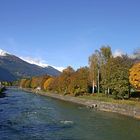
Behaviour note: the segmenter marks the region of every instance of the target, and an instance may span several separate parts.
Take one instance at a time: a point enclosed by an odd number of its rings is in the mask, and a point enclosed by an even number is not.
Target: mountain
[[[0,81],[10,81],[8,82],[16,80],[16,77],[13,75],[7,70],[0,67]]]
[[[34,64],[31,64],[14,55],[8,53],[2,50],[0,50],[0,67],[1,71],[6,71],[3,75],[4,76],[6,76],[6,74],[5,74],[6,73],[9,73],[9,75],[7,75],[7,77],[9,76],[9,79],[13,79],[12,76],[16,78],[17,79],[23,77],[29,77],[34,76],[47,74],[49,75],[56,76],[60,74],[61,72],[54,68],[50,66],[44,67],[39,66]],[[1,72],[0,71],[0,78],[2,75]],[[10,73],[11,74],[12,74],[11,77],[10,77]]]

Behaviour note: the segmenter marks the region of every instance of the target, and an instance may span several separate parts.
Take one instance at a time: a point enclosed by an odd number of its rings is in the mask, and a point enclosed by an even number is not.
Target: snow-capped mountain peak
[[[43,68],[47,68],[52,67],[56,69],[61,72],[64,70],[62,69],[66,69],[64,67],[60,67],[52,66],[48,64],[47,63],[46,61],[38,58],[26,57],[18,57],[21,59],[27,62],[28,63],[33,64],[39,66]],[[0,49],[0,56],[4,57],[5,56],[12,55],[12,54],[4,50]],[[13,56],[15,56],[14,54]]]
[[[34,64],[44,68],[51,66],[49,65],[49,63],[48,65],[46,61],[41,59],[29,57],[20,57],[21,59],[31,64]],[[54,68],[61,72],[65,69],[64,67],[60,67],[52,66]]]
[[[28,57],[20,57],[21,59],[31,64],[34,64],[44,68],[44,67],[48,67],[50,65],[47,64],[42,60],[34,58]]]
[[[6,56],[8,53],[9,55],[9,53],[1,49],[0,50],[0,56]]]

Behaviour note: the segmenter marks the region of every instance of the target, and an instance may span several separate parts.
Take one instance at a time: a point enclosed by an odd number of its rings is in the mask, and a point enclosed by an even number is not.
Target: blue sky
[[[0,0],[0,48],[5,50],[16,55],[23,57],[30,57],[35,59],[39,59],[51,65],[56,66],[60,66],[65,67],[70,65],[75,68],[83,66],[88,65],[88,57],[93,53],[95,49],[99,49],[103,45],[110,45],[114,53],[119,50],[125,53],[132,54],[135,48],[140,48],[140,1],[138,0]]]

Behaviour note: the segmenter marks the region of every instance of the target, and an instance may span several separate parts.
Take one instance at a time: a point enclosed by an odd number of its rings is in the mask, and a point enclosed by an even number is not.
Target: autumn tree
[[[56,76],[58,77],[53,77],[53,79],[51,83],[50,83],[48,87],[50,90],[55,92],[56,93],[61,93],[59,92],[63,93],[65,91],[61,92],[59,87],[60,85],[59,81],[60,83],[60,81],[59,77],[61,76]]]
[[[24,87],[26,88],[30,88],[31,86],[31,79],[26,79],[26,81]]]
[[[19,85],[20,87],[25,88],[25,84],[27,80],[26,78],[22,79],[21,78]]]
[[[51,90],[49,91],[54,90],[54,85],[53,85],[55,81],[54,82],[55,78],[53,77],[51,77],[45,81],[44,84],[44,90]]]
[[[33,88],[34,89],[38,87],[38,77],[32,77],[31,82],[31,86],[30,84],[31,88]]]
[[[130,74],[129,79],[130,82],[133,87],[140,90],[140,62],[135,64],[134,64],[130,70]]]
[[[70,94],[75,96],[82,95],[86,93],[87,93],[91,92],[89,91],[91,86],[89,80],[89,68],[87,67],[83,67],[79,69],[72,75],[71,74],[71,78],[68,88],[68,90]]]
[[[71,81],[71,77],[74,72],[75,72],[73,68],[69,66],[68,68],[67,66],[66,70],[65,68],[59,77],[57,79],[57,89],[59,93],[69,94],[68,93],[68,87]]]
[[[42,90],[44,87],[44,82],[49,78],[51,77],[47,75],[42,75],[44,76],[40,76],[32,77],[31,82],[31,86],[30,84],[31,88],[36,89],[34,88],[40,87]]]
[[[44,89],[44,85],[45,81],[49,79],[50,78],[52,77],[48,75],[44,75],[40,77],[38,78],[40,78],[39,81],[38,86],[42,88],[40,89]]]

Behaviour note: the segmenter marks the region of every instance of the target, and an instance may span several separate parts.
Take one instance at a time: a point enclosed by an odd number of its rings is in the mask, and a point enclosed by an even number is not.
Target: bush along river
[[[97,111],[95,110],[91,110],[83,106],[50,98],[51,97],[46,97],[34,94],[19,90],[6,90],[6,96],[0,99],[0,140],[126,140],[124,139],[131,140],[140,140],[140,122],[139,120],[117,114],[113,113]]]

